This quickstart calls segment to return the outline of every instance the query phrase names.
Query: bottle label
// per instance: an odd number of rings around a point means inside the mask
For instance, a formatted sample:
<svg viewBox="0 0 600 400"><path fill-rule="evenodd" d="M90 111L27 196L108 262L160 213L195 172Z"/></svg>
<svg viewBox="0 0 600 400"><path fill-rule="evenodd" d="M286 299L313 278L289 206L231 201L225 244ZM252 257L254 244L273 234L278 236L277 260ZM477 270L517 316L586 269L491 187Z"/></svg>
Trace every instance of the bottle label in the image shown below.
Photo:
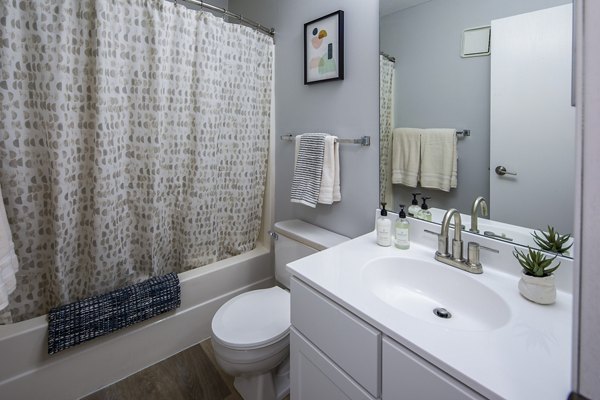
<svg viewBox="0 0 600 400"><path fill-rule="evenodd" d="M386 246L390 246L391 244L391 224L381 223L379 223L377 227L377 242L379 245Z"/></svg>
<svg viewBox="0 0 600 400"><path fill-rule="evenodd" d="M395 229L395 233L396 243L403 244L407 244L409 241L409 230L403 227L399 227Z"/></svg>

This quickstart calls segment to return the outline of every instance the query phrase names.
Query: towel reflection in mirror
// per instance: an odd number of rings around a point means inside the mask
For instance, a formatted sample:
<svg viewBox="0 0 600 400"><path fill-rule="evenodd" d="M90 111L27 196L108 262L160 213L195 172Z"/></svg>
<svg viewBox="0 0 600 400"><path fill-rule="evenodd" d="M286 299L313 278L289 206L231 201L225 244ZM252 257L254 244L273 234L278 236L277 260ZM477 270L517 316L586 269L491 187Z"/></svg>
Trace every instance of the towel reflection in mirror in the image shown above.
<svg viewBox="0 0 600 400"><path fill-rule="evenodd" d="M430 129L408 128L395 128L392 134L392 183L416 188L419 183L421 187L441 190L447 192L457 187L457 138L455 129Z"/></svg>

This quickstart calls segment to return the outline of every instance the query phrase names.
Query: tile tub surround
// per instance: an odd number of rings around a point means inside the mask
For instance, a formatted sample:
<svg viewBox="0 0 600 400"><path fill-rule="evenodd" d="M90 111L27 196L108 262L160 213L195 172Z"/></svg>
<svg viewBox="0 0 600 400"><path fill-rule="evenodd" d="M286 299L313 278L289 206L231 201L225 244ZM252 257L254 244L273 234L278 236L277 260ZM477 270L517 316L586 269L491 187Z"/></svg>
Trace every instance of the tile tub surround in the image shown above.
<svg viewBox="0 0 600 400"><path fill-rule="evenodd" d="M556 275L558 291L556 304L549 306L541 306L528 301L519 294L518 287L520 268L511 254L513 246L463 232L464 243L471 240L500 251L499 255L482 250L481 257L484 272L480 275L472 275L439 262L439 267L461 274L490 288L504 300L510 309L510 317L507 323L497 329L481 331L470 331L443 327L401 312L377 298L365 286L362 274L364 265L371 260L384 257L402 257L417 259L432 260L437 244L437 236L424 232L424 229L439 232L439 225L411 219L411 248L407 250L376 246L376 232L369 233L351 241L289 264L288 268L297 277L418 355L478 392L491 399L539 398L564 400L570 392L572 295L571 290L572 260L562 259L561 273ZM468 292L457 295L468 296Z"/></svg>

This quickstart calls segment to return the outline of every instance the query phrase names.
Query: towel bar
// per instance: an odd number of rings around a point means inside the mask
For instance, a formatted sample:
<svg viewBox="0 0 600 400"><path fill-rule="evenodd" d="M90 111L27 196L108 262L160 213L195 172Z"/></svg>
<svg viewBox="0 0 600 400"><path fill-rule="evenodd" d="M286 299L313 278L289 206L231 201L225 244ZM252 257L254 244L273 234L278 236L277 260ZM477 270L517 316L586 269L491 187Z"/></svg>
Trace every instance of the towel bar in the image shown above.
<svg viewBox="0 0 600 400"><path fill-rule="evenodd" d="M336 142L344 144L359 144L362 146L370 146L370 136L362 136L361 138L355 139L344 139L340 138L336 139ZM295 135L289 134L285 134L287 135L281 135L280 138L281 140L290 141L294 140Z"/></svg>

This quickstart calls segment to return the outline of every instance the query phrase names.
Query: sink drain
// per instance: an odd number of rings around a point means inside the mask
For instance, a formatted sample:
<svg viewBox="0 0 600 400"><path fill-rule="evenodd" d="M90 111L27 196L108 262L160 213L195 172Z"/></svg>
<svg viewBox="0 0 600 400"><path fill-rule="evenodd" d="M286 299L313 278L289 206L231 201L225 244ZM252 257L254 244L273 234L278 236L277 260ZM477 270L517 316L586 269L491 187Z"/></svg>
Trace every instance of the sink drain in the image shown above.
<svg viewBox="0 0 600 400"><path fill-rule="evenodd" d="M433 311L433 313L437 316L441 318L448 319L452 317L452 315L449 311L444 308L435 308Z"/></svg>

